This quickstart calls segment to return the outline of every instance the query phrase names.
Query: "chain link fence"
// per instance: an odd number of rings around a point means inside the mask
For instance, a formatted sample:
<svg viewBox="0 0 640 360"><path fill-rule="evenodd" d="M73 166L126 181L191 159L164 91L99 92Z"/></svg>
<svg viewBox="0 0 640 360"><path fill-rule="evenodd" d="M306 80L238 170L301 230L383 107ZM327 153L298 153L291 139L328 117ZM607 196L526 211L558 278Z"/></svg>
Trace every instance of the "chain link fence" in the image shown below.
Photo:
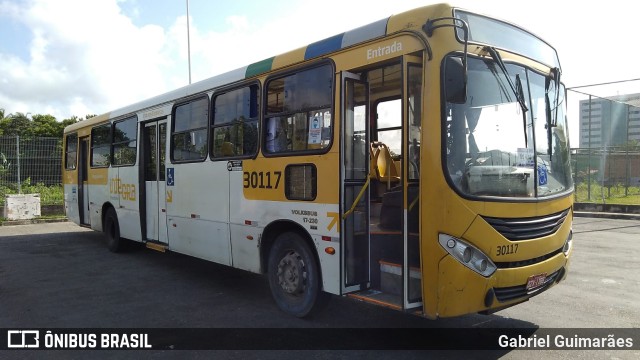
<svg viewBox="0 0 640 360"><path fill-rule="evenodd" d="M569 122L574 126L571 130L579 135L577 144L572 140L579 147L572 149L572 169L576 187L575 198L576 202L629 205L640 205L640 79L621 81L569 88L567 93Z"/></svg>
<svg viewBox="0 0 640 360"><path fill-rule="evenodd" d="M62 138L45 138L10 136L0 136L0 202L4 202L5 195L23 193L40 193L42 204L63 204L62 181Z"/></svg>
<svg viewBox="0 0 640 360"><path fill-rule="evenodd" d="M582 148L572 149L572 156L573 174L576 185L575 199L579 202L612 203L635 205L640 205L640 150L632 147L610 147L603 149L596 149Z"/></svg>

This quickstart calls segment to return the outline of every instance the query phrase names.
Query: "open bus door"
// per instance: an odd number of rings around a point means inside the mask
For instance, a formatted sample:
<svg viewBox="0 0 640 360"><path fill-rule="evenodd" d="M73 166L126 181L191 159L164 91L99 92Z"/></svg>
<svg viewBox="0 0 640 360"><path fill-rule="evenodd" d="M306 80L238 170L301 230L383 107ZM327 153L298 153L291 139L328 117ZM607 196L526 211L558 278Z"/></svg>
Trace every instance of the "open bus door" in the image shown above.
<svg viewBox="0 0 640 360"><path fill-rule="evenodd" d="M400 310L410 310L422 307L419 220L421 115L422 60L419 56L405 56L401 61L366 70L359 74L342 73L342 123L341 170L342 192L341 198L342 218L341 231L342 257L342 292L354 298Z"/></svg>
<svg viewBox="0 0 640 360"><path fill-rule="evenodd" d="M343 96L342 107L342 140L341 151L342 205L341 233L342 255L342 293L368 289L370 285L369 246L369 155L368 151L369 137L367 121L368 117L368 84L360 79L359 75L342 72L342 92Z"/></svg>

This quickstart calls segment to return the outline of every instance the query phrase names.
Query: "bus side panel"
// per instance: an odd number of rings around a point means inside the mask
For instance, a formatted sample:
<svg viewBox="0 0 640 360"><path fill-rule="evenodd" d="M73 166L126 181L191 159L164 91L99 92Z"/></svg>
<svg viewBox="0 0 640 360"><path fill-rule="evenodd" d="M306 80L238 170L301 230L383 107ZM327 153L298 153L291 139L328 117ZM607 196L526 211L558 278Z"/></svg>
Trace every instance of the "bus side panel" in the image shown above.
<svg viewBox="0 0 640 360"><path fill-rule="evenodd" d="M80 224L80 218L78 204L78 169L76 165L76 168L72 170L63 168L63 181L64 201L65 213L68 219L76 224ZM65 139L66 142L66 136Z"/></svg>
<svg viewBox="0 0 640 360"><path fill-rule="evenodd" d="M207 161L203 162L167 165L167 170L172 179L167 181L167 192L171 194L171 201L167 201L167 220L170 250L209 260L220 264L231 265L230 254L229 227L229 194L228 189L229 173L226 162L211 162Z"/></svg>
<svg viewBox="0 0 640 360"><path fill-rule="evenodd" d="M80 218L78 204L78 187L77 183L65 183L64 188L64 200L65 212L68 219L76 224L80 224ZM75 170L74 172L69 172L72 174L76 174Z"/></svg>
<svg viewBox="0 0 640 360"><path fill-rule="evenodd" d="M260 268L260 248L246 237L252 235L256 242L255 230L257 226L261 232L268 226L276 221L293 222L309 234L319 261L319 265L322 273L323 290L333 294L340 294L341 285L340 276L339 208L338 204L339 186L339 177L335 175L335 167L338 162L337 151L332 151L322 156L261 158L244 161L242 171L232 171L230 183L230 219L232 235L233 266L246 269ZM292 186L293 180L287 178L286 167L313 164L317 171L315 198L307 200L287 199L286 188ZM339 147L334 143L334 149Z"/></svg>
<svg viewBox="0 0 640 360"><path fill-rule="evenodd" d="M136 241L141 241L140 221L139 210L139 200L140 192L138 180L138 166L124 166L122 167L112 168L111 175L109 180L110 184L110 201L117 209L121 237Z"/></svg>
<svg viewBox="0 0 640 360"><path fill-rule="evenodd" d="M89 184L88 188L89 212L90 221L92 230L102 231L102 206L109 198L109 188L108 184L109 172L114 170L109 168L88 168L88 174Z"/></svg>
<svg viewBox="0 0 640 360"><path fill-rule="evenodd" d="M208 220L187 218L174 216L168 218L169 233L168 231L170 248L173 251L203 259L225 265L231 265L230 258L230 249L228 237L229 235L227 223L216 222Z"/></svg>
<svg viewBox="0 0 640 360"><path fill-rule="evenodd" d="M239 205L238 210L231 213L231 239L233 266L242 269L258 273L261 269L260 254L261 234L268 225L278 221L295 222L310 235L314 249L318 256L319 264L322 274L323 290L333 294L340 294L340 248L338 228L339 222L337 205L298 202L294 201L286 202L251 200L236 200Z"/></svg>
<svg viewBox="0 0 640 360"><path fill-rule="evenodd" d="M232 263L233 267L257 273L261 272L260 251L260 241L259 241L263 228L260 227L242 224L232 224L230 226L231 239L232 259Z"/></svg>
<svg viewBox="0 0 640 360"><path fill-rule="evenodd" d="M247 200L243 195L243 173L242 169L233 169L229 171L230 217L230 232L232 259L232 264L234 267L257 273L261 272L260 251L260 236L266 224L258 222L258 213L264 210L260 201Z"/></svg>

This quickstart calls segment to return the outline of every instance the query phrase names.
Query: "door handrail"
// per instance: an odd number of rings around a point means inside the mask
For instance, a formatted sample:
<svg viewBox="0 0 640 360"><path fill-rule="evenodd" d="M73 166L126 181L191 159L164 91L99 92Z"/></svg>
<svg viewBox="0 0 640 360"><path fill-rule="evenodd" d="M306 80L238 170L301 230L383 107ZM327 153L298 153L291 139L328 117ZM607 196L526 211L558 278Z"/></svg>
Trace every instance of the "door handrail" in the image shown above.
<svg viewBox="0 0 640 360"><path fill-rule="evenodd" d="M368 174L367 179L367 180L359 193L353 203L350 209L343 214L343 219L346 219L354 210L364 194L365 189L366 190L370 183L371 176L369 175Z"/></svg>

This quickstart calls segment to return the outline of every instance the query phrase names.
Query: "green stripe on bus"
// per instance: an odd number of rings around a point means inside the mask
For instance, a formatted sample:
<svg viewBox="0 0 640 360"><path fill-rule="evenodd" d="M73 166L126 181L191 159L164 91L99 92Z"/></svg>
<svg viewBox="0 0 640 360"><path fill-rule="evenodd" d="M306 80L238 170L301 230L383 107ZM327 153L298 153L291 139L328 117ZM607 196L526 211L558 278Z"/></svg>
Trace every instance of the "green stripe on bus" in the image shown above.
<svg viewBox="0 0 640 360"><path fill-rule="evenodd" d="M245 78L249 78L271 70L273 62L273 61L275 57L271 57L271 58L266 59L252 64L248 66L245 74Z"/></svg>

